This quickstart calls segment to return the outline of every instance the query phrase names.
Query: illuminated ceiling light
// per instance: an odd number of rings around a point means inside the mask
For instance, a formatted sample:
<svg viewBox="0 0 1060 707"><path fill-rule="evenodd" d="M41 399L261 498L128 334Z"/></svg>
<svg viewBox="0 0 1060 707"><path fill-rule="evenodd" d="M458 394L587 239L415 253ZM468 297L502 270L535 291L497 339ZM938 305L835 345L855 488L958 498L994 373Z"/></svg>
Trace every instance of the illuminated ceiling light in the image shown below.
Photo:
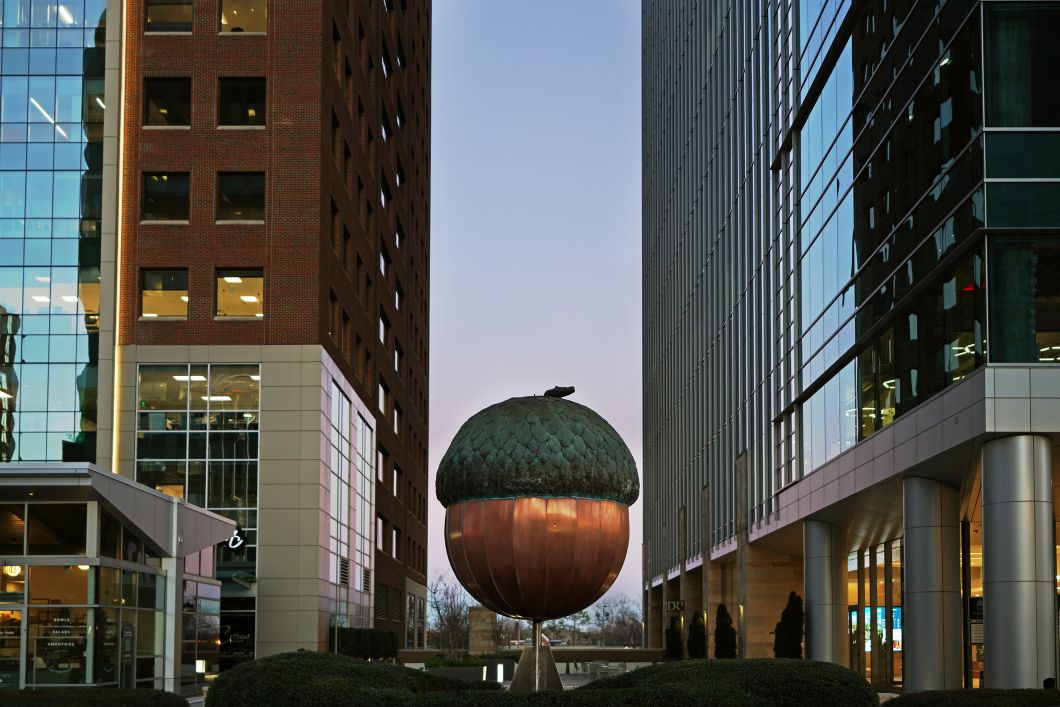
<svg viewBox="0 0 1060 707"><path fill-rule="evenodd" d="M177 381L184 382L192 381L195 382L202 382L206 380L206 377L201 375L174 375L173 379Z"/></svg>
<svg viewBox="0 0 1060 707"><path fill-rule="evenodd" d="M168 109L166 108L159 108L159 113L164 114L162 115L168 114Z"/></svg>
<svg viewBox="0 0 1060 707"><path fill-rule="evenodd" d="M263 313L258 312L260 313L255 313L255 317L259 318L263 318Z"/></svg>
<svg viewBox="0 0 1060 707"><path fill-rule="evenodd" d="M226 276L223 278L226 283L233 284L239 284L243 282L242 278L237 276Z"/></svg>
<svg viewBox="0 0 1060 707"><path fill-rule="evenodd" d="M260 375L251 375L250 378L255 381L260 381Z"/></svg>
<svg viewBox="0 0 1060 707"><path fill-rule="evenodd" d="M22 573L22 567L18 565L8 565L3 567L3 572L6 576L11 577L19 577Z"/></svg>
<svg viewBox="0 0 1060 707"><path fill-rule="evenodd" d="M75 20L69 10L65 6L60 4L58 7L58 13L59 19L63 21L66 25L71 25L75 24Z"/></svg>
<svg viewBox="0 0 1060 707"><path fill-rule="evenodd" d="M158 316L158 315L159 314L155 313L144 312L142 316L146 318L154 318Z"/></svg>
<svg viewBox="0 0 1060 707"><path fill-rule="evenodd" d="M30 298L33 300L40 303L47 303L51 300L46 296L38 295L34 295Z"/></svg>
<svg viewBox="0 0 1060 707"><path fill-rule="evenodd" d="M89 565L84 564L80 564L76 567L80 570L84 571L88 571L89 567Z"/></svg>
<svg viewBox="0 0 1060 707"><path fill-rule="evenodd" d="M251 413L243 413L243 418L247 419L251 419L255 416Z"/></svg>
<svg viewBox="0 0 1060 707"><path fill-rule="evenodd" d="M46 276L37 276L34 278L36 282L45 283L50 282L50 277Z"/></svg>
<svg viewBox="0 0 1060 707"><path fill-rule="evenodd" d="M189 297L186 295L181 295L180 297L181 301L186 302L190 301L189 300Z"/></svg>
<svg viewBox="0 0 1060 707"><path fill-rule="evenodd" d="M256 110L253 108L248 108L247 113L249 117L255 117L256 115Z"/></svg>
<svg viewBox="0 0 1060 707"><path fill-rule="evenodd" d="M226 402L231 401L231 397L227 395L207 395L205 396L201 396L202 400L212 402Z"/></svg>
<svg viewBox="0 0 1060 707"><path fill-rule="evenodd" d="M240 297L241 301L249 303L256 302L258 301L256 295L242 295Z"/></svg>
<svg viewBox="0 0 1060 707"><path fill-rule="evenodd" d="M96 103L100 106L101 109L105 110L106 108L105 104L103 102L100 97L96 96L95 99Z"/></svg>
<svg viewBox="0 0 1060 707"><path fill-rule="evenodd" d="M46 111L36 99L31 97L30 102L44 117L47 121L55 127L56 131L60 133L65 138L69 139L68 135L56 122L52 116Z"/></svg>
<svg viewBox="0 0 1060 707"><path fill-rule="evenodd" d="M62 300L69 303L74 303L78 302L78 297L71 295L62 295Z"/></svg>

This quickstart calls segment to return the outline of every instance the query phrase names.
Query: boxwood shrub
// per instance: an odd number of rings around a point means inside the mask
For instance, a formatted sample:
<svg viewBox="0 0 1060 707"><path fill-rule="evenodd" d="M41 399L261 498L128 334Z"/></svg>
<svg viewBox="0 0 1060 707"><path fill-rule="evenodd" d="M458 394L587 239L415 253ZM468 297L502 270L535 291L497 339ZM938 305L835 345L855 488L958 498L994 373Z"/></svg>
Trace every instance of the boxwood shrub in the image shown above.
<svg viewBox="0 0 1060 707"><path fill-rule="evenodd" d="M865 680L848 669L830 663L789 659L755 659L751 660L699 660L655 665L592 682L579 690L584 692L605 691L616 696L628 689L660 694L668 690L688 690L690 695L709 692L708 704L767 704L780 706L813 704L821 707L874 706L879 704L878 696Z"/></svg>
<svg viewBox="0 0 1060 707"><path fill-rule="evenodd" d="M468 683L390 664L365 662L343 655L302 651L279 654L242 663L220 674L207 693L206 707L258 707L264 705L294 706L299 705L407 705L411 697L419 693L452 693L471 689Z"/></svg>
<svg viewBox="0 0 1060 707"><path fill-rule="evenodd" d="M1002 707L1017 705L1031 707L1053 707L1060 704L1060 693L1056 690L1030 689L975 689L964 690L926 691L902 695L888 702L888 707Z"/></svg>
<svg viewBox="0 0 1060 707"><path fill-rule="evenodd" d="M187 707L186 699L176 694L158 690L142 689L126 689L83 687L31 689L9 692L0 692L0 703L6 705L36 707L115 707Z"/></svg>
<svg viewBox="0 0 1060 707"><path fill-rule="evenodd" d="M272 656L239 665L217 677L207 696L206 707L238 707L322 705L337 707L437 707L460 704L469 707L500 707L504 705L557 705L577 707L628 705L639 707L692 704L726 707L767 704L781 707L811 704L826 707L876 707L879 698L864 679L837 665L800 660L688 661L655 665L591 683L577 690L533 695L513 695L499 690L496 683L470 684L395 665L360 662L345 656L302 651Z"/></svg>

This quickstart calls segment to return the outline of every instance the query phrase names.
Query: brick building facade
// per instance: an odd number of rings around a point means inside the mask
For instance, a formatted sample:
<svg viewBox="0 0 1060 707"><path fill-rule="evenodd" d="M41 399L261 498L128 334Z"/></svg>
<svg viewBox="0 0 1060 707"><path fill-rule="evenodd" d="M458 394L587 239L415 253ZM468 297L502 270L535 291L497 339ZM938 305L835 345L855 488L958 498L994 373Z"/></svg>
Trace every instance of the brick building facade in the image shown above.
<svg viewBox="0 0 1060 707"><path fill-rule="evenodd" d="M326 648L334 625L371 623L398 632L400 645L422 645L425 624L430 118L430 3L385 1L283 2L210 0L195 3L190 18L152 15L151 3L129 3L126 18L120 214L120 313L118 319L119 420L144 403L132 387L138 364L260 363L260 484L254 524L257 560L236 571L222 598L222 624L229 607L241 617L229 631L245 634L253 611L258 655L295 647ZM353 503L348 544L369 544L349 553L360 573L339 569L337 583L328 578L326 517L335 513L328 478L329 376L353 403L353 417L368 423L369 433L357 451L374 483ZM131 475L146 462L136 447L144 433L128 423L116 433L114 468ZM186 311L145 311L158 278L175 285ZM363 594L356 612L334 608L344 582ZM224 287L234 277L233 289L254 312L223 308ZM269 454L274 433L302 446L299 453ZM285 539L287 521L301 523L298 543ZM305 612L307 622L292 626L287 610ZM270 380L269 371L299 376L298 382ZM186 187L157 193L158 180ZM295 389L303 396L298 405L288 404Z"/></svg>

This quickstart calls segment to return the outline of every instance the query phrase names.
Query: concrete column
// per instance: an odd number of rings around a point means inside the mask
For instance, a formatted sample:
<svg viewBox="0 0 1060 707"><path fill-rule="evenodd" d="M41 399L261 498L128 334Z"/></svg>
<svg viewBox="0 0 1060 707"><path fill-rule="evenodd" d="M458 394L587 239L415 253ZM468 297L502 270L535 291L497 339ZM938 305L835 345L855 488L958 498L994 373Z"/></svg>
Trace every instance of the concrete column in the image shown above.
<svg viewBox="0 0 1060 707"><path fill-rule="evenodd" d="M908 477L903 480L905 567L905 617L903 632L905 686L908 691L955 689L962 687L962 644L959 555L958 495L956 489L931 479Z"/></svg>
<svg viewBox="0 0 1060 707"><path fill-rule="evenodd" d="M1050 438L1042 436L1023 435L1004 438L985 443L982 448L983 538L985 683L992 688L1042 688L1044 680L1056 677L1057 616L1055 607L1056 573Z"/></svg>
<svg viewBox="0 0 1060 707"><path fill-rule="evenodd" d="M846 623L847 599L847 555L843 530L836 526L818 521L804 521L803 526L803 573L806 613L806 659L825 661L847 666L849 654Z"/></svg>

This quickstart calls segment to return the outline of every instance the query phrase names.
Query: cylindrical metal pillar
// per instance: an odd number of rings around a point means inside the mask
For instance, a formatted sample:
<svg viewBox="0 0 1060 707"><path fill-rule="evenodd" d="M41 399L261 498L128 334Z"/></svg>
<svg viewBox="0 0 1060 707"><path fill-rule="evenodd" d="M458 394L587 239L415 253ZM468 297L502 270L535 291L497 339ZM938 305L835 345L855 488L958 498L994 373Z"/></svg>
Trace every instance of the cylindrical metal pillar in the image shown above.
<svg viewBox="0 0 1060 707"><path fill-rule="evenodd" d="M908 477L903 480L904 544L905 552L903 645L905 656L903 662L905 690L909 691L956 689L962 687L962 644L959 559L958 495L956 489L931 479Z"/></svg>
<svg viewBox="0 0 1060 707"><path fill-rule="evenodd" d="M847 593L847 555L843 530L836 526L818 521L809 520L803 522L804 561L804 590L806 605L806 658L812 660L826 661L846 666L849 661L846 620L848 600Z"/></svg>
<svg viewBox="0 0 1060 707"><path fill-rule="evenodd" d="M1052 485L1051 439L1043 436L1023 435L1003 438L985 443L982 448L984 620L985 677L987 686L994 688L1042 688L1045 680L1056 677L1057 616L1056 611L1056 569Z"/></svg>

